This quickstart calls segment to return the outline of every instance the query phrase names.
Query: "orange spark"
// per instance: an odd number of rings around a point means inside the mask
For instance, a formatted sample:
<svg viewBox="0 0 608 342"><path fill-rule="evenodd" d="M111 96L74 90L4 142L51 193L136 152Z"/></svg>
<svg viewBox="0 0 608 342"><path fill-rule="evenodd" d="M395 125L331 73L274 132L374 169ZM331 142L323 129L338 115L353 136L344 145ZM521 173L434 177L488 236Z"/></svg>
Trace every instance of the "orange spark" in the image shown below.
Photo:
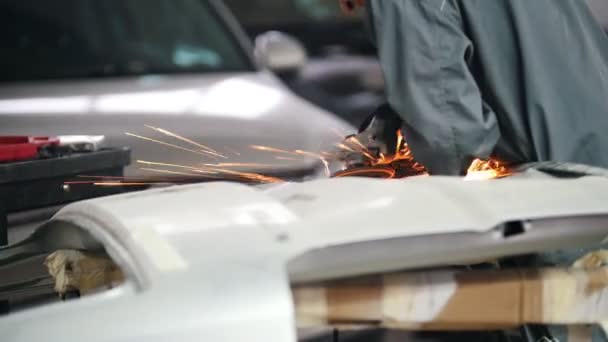
<svg viewBox="0 0 608 342"><path fill-rule="evenodd" d="M325 165L325 169L329 171L329 167L326 158L321 154L311 152L302 150L289 151L272 147L256 145L250 145L250 148L261 151L276 153L287 154L297 156L307 156L315 158L320 160Z"/></svg>
<svg viewBox="0 0 608 342"><path fill-rule="evenodd" d="M315 158L321 160L328 175L330 174L329 165L325 157L321 154L311 152L302 150L289 151L266 146L254 145L250 145L250 148L257 150L268 152L278 153L299 156L307 156Z"/></svg>
<svg viewBox="0 0 608 342"><path fill-rule="evenodd" d="M342 143L340 143L335 146L340 147L338 148L342 149L349 152L355 152L355 150Z"/></svg>
<svg viewBox="0 0 608 342"><path fill-rule="evenodd" d="M356 137L352 136L353 137L349 137L346 141L354 144L358 147L358 153L359 151L362 155L371 160L375 160L376 158L369 152L368 148L361 143Z"/></svg>
<svg viewBox="0 0 608 342"><path fill-rule="evenodd" d="M95 180L97 181L68 181L64 182L64 184L69 185L75 185L88 184L92 184L97 182L100 180Z"/></svg>
<svg viewBox="0 0 608 342"><path fill-rule="evenodd" d="M211 178L217 178L219 174L233 175L248 180L256 181L262 183L273 183L284 182L280 178L247 172L242 172L225 169L216 169L208 170L182 165L143 161L138 161L138 163L148 165L175 167L188 169L195 173L180 172L166 169L146 168L141 168L139 170L160 173L192 177ZM111 179L118 179L118 181L105 181L101 180L89 181L77 181L65 182L66 185L87 184L92 184L98 186L133 186L170 183L176 183L176 180L166 180L142 181L126 180L120 181L121 177L112 177ZM197 174L196 173L203 173L203 175ZM86 176L90 178L95 176Z"/></svg>
<svg viewBox="0 0 608 342"><path fill-rule="evenodd" d="M250 148L261 151L277 153L290 154L292 155L297 154L293 152L276 148L266 146L254 145L250 145Z"/></svg>
<svg viewBox="0 0 608 342"><path fill-rule="evenodd" d="M105 176L83 175L77 175L78 178L92 179L91 180L81 181L67 181L63 184L73 185L82 184L91 184L99 182L126 182L130 183L139 182L150 182L150 179L146 178L138 177L111 176ZM173 180L166 179L160 178L155 178L152 182L172 182Z"/></svg>
<svg viewBox="0 0 608 342"><path fill-rule="evenodd" d="M478 180L487 180L501 178L506 177L512 175L511 170L503 163L495 159L485 160L479 159L475 159L472 163L468 170L466 175L465 180L471 181Z"/></svg>
<svg viewBox="0 0 608 342"><path fill-rule="evenodd" d="M202 152L207 153L210 155L224 159L229 159L229 158L221 154L217 153L204 150L202 150Z"/></svg>
<svg viewBox="0 0 608 342"><path fill-rule="evenodd" d="M395 151L401 151L403 142L403 135L401 130L400 128L397 132L397 143Z"/></svg>
<svg viewBox="0 0 608 342"><path fill-rule="evenodd" d="M307 151L300 150L296 150L293 152L299 155L303 155L312 157L321 159L325 158L322 155L315 153Z"/></svg>
<svg viewBox="0 0 608 342"><path fill-rule="evenodd" d="M158 162L154 162L141 160L137 160L137 163L152 166L161 166L179 168L193 170L193 171L201 173L216 174L217 172L205 169L190 166L177 164L166 163Z"/></svg>
<svg viewBox="0 0 608 342"><path fill-rule="evenodd" d="M389 179L395 177L397 171L391 168L387 167L363 167L357 168L349 169L336 173L335 177L341 178L344 177L367 177Z"/></svg>
<svg viewBox="0 0 608 342"><path fill-rule="evenodd" d="M426 168L415 160L410 148L408 144L406 143L401 130L397 130L397 142L396 151L395 155L387 156L381 153L379 158L372 159L372 165L388 165L397 162L402 162L407 163L407 166L420 175L428 174Z"/></svg>
<svg viewBox="0 0 608 342"><path fill-rule="evenodd" d="M157 182L95 182L97 183L93 183L93 185L98 186L114 187L129 186L145 186L149 185L160 184Z"/></svg>
<svg viewBox="0 0 608 342"><path fill-rule="evenodd" d="M283 180L279 178L264 175L260 174L245 172L241 172L233 170L225 169L212 169L215 171L221 173L238 176L246 179L253 180L264 183L276 183L283 182Z"/></svg>
<svg viewBox="0 0 608 342"><path fill-rule="evenodd" d="M186 151L197 154L209 157L210 155L213 156L208 152L199 151L191 149L190 149L173 144L150 138L130 133L126 132L125 135L130 136L144 140L153 142L162 145L167 146L181 150Z"/></svg>
<svg viewBox="0 0 608 342"><path fill-rule="evenodd" d="M150 125L145 125L145 127L147 127L163 134L177 139L191 144L198 147L202 148L204 151L202 152L207 152L213 155L227 159L227 158L211 148L196 142L177 134L164 129L155 127Z"/></svg>
<svg viewBox="0 0 608 342"><path fill-rule="evenodd" d="M103 179L124 179L127 177L119 176L99 176L81 175L76 176L79 178L86 178Z"/></svg>
<svg viewBox="0 0 608 342"><path fill-rule="evenodd" d="M352 136L346 139L347 142L352 142L361 149L366 150L367 150L367 147L362 144L359 140L359 139L354 136Z"/></svg>
<svg viewBox="0 0 608 342"><path fill-rule="evenodd" d="M224 168L224 167L228 168L232 167L237 168L241 167L262 168L272 168L278 166L276 165L271 164L251 163L219 163L217 164L203 164L204 166L209 167L215 167Z"/></svg>
<svg viewBox="0 0 608 342"><path fill-rule="evenodd" d="M197 174L182 172L175 171L162 169L146 168L140 168L140 170L158 173L161 173L175 175L181 175L191 177L196 177L211 178L215 176L209 175L205 175Z"/></svg>
<svg viewBox="0 0 608 342"><path fill-rule="evenodd" d="M93 185L97 186L102 185L114 186L123 185L140 185L163 184L168 184L173 183L173 181L158 179L152 181L134 180L128 180L110 180L106 181L102 180L86 181L67 181L62 184L69 185Z"/></svg>

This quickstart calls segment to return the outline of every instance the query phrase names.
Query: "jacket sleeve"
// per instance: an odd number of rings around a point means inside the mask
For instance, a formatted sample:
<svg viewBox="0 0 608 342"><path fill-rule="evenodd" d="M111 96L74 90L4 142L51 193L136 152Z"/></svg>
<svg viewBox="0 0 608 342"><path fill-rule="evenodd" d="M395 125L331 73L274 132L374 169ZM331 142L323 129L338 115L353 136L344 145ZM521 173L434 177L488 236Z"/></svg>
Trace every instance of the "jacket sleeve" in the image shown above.
<svg viewBox="0 0 608 342"><path fill-rule="evenodd" d="M455 175L462 174L474 157L490 157L500 136L495 114L482 100L481 93L466 62L473 52L472 41L465 35L456 0L370 0L377 45L386 83L389 102L404 120L403 131L416 159L425 165L432 174Z"/></svg>

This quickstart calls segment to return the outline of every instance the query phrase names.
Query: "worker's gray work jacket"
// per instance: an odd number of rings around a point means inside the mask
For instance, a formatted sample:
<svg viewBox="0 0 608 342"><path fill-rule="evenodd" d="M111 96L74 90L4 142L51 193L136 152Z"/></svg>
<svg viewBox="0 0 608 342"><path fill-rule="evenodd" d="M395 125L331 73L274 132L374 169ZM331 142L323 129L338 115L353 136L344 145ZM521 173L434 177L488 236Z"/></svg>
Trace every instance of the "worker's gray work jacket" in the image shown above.
<svg viewBox="0 0 608 342"><path fill-rule="evenodd" d="M494 156L509 162L555 161L583 163L608 168L608 39L594 20L584 0L369 0L373 27L386 82L389 102L404 120L404 132L416 158L436 174L461 174L472 158Z"/></svg>

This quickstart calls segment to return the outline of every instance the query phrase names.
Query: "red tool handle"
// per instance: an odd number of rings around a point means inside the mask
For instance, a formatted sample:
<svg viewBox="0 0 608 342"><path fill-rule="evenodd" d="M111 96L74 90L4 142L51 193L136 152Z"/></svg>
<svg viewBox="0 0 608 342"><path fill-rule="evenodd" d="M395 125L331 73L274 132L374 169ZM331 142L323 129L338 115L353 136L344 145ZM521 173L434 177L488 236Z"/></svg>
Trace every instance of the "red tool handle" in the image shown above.
<svg viewBox="0 0 608 342"><path fill-rule="evenodd" d="M6 162L27 160L36 158L38 155L39 149L43 147L60 145L59 139L55 137L35 136L0 136L0 162Z"/></svg>

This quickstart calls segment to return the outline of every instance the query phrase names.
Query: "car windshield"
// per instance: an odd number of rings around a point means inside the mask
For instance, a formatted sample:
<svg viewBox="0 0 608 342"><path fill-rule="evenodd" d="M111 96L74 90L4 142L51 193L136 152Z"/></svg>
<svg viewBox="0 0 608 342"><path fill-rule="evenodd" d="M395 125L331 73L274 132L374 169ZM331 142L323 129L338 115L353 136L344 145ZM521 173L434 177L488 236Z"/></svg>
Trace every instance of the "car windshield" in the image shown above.
<svg viewBox="0 0 608 342"><path fill-rule="evenodd" d="M320 57L325 56L327 52L345 50L352 53L369 54L376 54L375 48L370 40L370 33L364 19L365 11L360 11L358 16L349 16L344 14L340 8L338 1L333 0L224 0L252 38L264 32L271 30L279 30L298 38L305 46L311 57Z"/></svg>
<svg viewBox="0 0 608 342"><path fill-rule="evenodd" d="M1 31L0 36L0 81L9 81L135 75L163 73L174 73L251 70L252 64L233 36L206 0L55 0L49 1L27 0L3 0L0 4Z"/></svg>
<svg viewBox="0 0 608 342"><path fill-rule="evenodd" d="M250 0L246 1L240 0L224 0L239 19L245 26L256 25L298 24L333 21L355 21L359 18L346 16L341 11L337 1L333 0Z"/></svg>

